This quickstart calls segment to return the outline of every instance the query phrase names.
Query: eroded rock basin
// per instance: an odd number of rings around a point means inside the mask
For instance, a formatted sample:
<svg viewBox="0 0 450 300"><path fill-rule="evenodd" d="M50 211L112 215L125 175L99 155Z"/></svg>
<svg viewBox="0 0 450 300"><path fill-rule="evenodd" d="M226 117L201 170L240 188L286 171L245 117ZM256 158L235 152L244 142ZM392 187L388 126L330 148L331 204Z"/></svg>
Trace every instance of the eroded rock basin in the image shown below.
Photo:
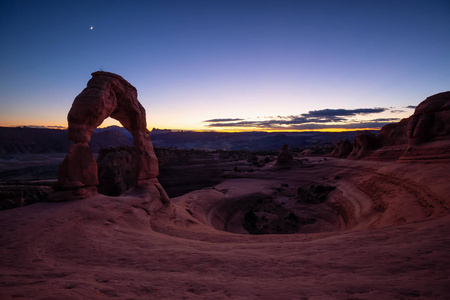
<svg viewBox="0 0 450 300"><path fill-rule="evenodd" d="M269 166L240 178L230 179L214 187L192 192L171 200L173 204L156 213L148 209L151 200L138 193L120 197L97 196L86 200L60 203L41 203L0 213L1 237L1 298L58 299L102 299L111 297L127 299L446 299L448 294L450 262L450 232L448 170L449 162L444 160L422 161L359 161L317 158L311 158L288 169L279 169ZM290 228L293 217L306 219L299 226L294 221L295 233L273 234L250 234L245 227L245 219L252 219L249 209L260 221L264 215L268 221L287 217L287 221L267 226ZM299 200L298 186L310 189L311 185L336 186L322 203L305 203Z"/></svg>
<svg viewBox="0 0 450 300"><path fill-rule="evenodd" d="M443 183L442 175L447 174L446 165L428 161L403 162L381 161L353 161L328 158L311 158L303 162L284 169L269 166L258 172L250 174L245 178L228 180L212 188L193 192L174 199L196 218L215 229L244 234L280 234L346 231L381 228L421 221L442 216L448 214L448 205L445 194L450 192L450 187Z"/></svg>

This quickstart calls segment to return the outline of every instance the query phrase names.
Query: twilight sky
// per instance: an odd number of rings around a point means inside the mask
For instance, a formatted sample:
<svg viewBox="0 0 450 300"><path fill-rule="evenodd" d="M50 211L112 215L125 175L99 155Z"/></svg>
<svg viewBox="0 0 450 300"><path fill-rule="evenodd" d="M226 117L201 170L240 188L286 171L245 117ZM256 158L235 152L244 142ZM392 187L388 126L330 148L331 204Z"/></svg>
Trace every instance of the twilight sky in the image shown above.
<svg viewBox="0 0 450 300"><path fill-rule="evenodd" d="M67 126L66 117L73 100L83 89L94 71L102 70L119 74L137 88L139 100L147 111L148 128L211 130L280 130L377 128L412 114L415 106L427 97L450 89L450 0L395 1L333 1L318 0L304 1L190 1L18 1L0 1L0 126L36 125L51 126ZM109 118L102 126L119 124Z"/></svg>

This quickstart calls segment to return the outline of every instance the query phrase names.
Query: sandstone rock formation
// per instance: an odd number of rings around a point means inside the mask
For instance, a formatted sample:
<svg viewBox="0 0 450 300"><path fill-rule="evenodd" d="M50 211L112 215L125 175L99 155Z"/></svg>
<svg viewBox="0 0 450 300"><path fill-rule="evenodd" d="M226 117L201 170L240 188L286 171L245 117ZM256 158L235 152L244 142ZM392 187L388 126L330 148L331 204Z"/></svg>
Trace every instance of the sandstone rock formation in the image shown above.
<svg viewBox="0 0 450 300"><path fill-rule="evenodd" d="M378 146L378 141L376 135L372 133L368 132L358 132L353 143L353 148L352 152L348 155L348 158L361 158L367 155L368 152L377 148Z"/></svg>
<svg viewBox="0 0 450 300"><path fill-rule="evenodd" d="M122 147L117 147L101 149L97 157L98 173L99 182L98 189L99 193L110 196L119 196L134 186L136 181L135 176L135 168L136 164L135 157L135 151L133 147L129 146L120 146Z"/></svg>
<svg viewBox="0 0 450 300"><path fill-rule="evenodd" d="M401 145L405 145L409 143L409 140L406 133L410 118L401 120L399 123L394 123L388 124L382 127L379 133L379 138L380 144L384 146Z"/></svg>
<svg viewBox="0 0 450 300"><path fill-rule="evenodd" d="M156 158L146 125L146 115L145 110L137 99L137 89L120 76L112 73L104 72L94 72L85 89L76 97L68 114L68 124L69 140L74 142L60 169L55 189L56 193L49 200L56 201L85 198L96 193L98 181L97 172L97 165L88 144L95 128L99 126L106 118L111 117L118 120L133 136L134 140L136 165L135 170L136 185L144 185L150 182L154 184L159 173L158 168L158 162Z"/></svg>
<svg viewBox="0 0 450 300"><path fill-rule="evenodd" d="M441 137L450 137L450 92L444 92L429 97L417 106L413 115L410 119L407 129L407 135L410 145L416 145Z"/></svg>
<svg viewBox="0 0 450 300"><path fill-rule="evenodd" d="M353 148L352 144L349 140L345 139L346 140L341 140L337 143L335 149L328 155L331 156L336 157L345 158L351 153Z"/></svg>
<svg viewBox="0 0 450 300"><path fill-rule="evenodd" d="M411 145L409 146L419 145L429 141L450 138L450 92L444 92L429 97L417 106L414 113L411 117L404 119L397 123L385 125L380 131L380 142L383 146L390 145Z"/></svg>
<svg viewBox="0 0 450 300"><path fill-rule="evenodd" d="M51 196L50 200L55 201L59 201L67 197L68 200L72 199L81 199L89 197L97 192L96 186L98 185L97 166L95 159L87 143L74 143L69 149L69 151L59 169L58 174L58 181L55 186L55 191L59 191L62 193L57 193ZM65 193L62 191L70 191Z"/></svg>
<svg viewBox="0 0 450 300"><path fill-rule="evenodd" d="M361 132L356 135L353 146L344 141L339 141L334 150L329 156L340 157L346 157L346 152L352 150L347 158L360 158L367 157L379 159L393 159L428 158L450 158L450 91L446 91L429 97L422 102L417 106L413 115L396 123L388 124L382 127L378 135L375 135L369 132Z"/></svg>
<svg viewBox="0 0 450 300"><path fill-rule="evenodd" d="M374 154L379 157L392 158L429 157L450 157L450 151L449 147L450 139L450 92L444 92L429 97L418 105L413 115L406 119L401 120L399 123L385 125L381 130L378 138L381 148Z"/></svg>
<svg viewBox="0 0 450 300"><path fill-rule="evenodd" d="M288 165L293 162L293 157L291 153L289 151L289 147L286 143L282 148L278 156L277 161L277 165L285 166Z"/></svg>

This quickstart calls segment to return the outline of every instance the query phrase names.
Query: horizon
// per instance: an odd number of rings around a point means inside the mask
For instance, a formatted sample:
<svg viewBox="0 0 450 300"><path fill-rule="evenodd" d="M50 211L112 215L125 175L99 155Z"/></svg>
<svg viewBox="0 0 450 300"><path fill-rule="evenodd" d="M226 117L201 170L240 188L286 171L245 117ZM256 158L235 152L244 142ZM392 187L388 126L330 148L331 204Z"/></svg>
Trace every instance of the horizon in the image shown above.
<svg viewBox="0 0 450 300"><path fill-rule="evenodd" d="M0 48L0 126L9 127L28 126L67 127L66 117L74 99L85 87L93 72L100 70L116 73L136 87L139 101L147 111L147 128L166 128L170 130L232 132L261 131L272 132L339 131L378 130L384 125L397 122L412 115L415 107L429 96L449 90L450 74L450 3L443 1L345 1L339 2L324 0L313 3L302 1L173 1L133 2L107 1L82 1L75 3L56 3L48 1L0 3L0 34L6 47ZM100 127L120 125L119 121L109 118Z"/></svg>
<svg viewBox="0 0 450 300"><path fill-rule="evenodd" d="M368 131L378 131L382 128L359 128L355 129L351 128L350 129L346 128L305 129L301 130L296 129L294 130L241 130L232 131L232 130L227 131L223 130L223 131L209 129L199 130L172 129L158 128L151 128L153 129L146 128L150 133L158 131L164 132L165 131L173 133L182 133L186 132L203 133L310 133L314 132L331 133L353 132ZM44 129L61 130L63 131L68 130L68 126L54 126L30 125L4 126L0 125L0 128L16 128L21 129L25 128L34 129ZM99 126L94 130L101 129L109 129L113 130L114 128L119 127L129 131L119 123L117 126L116 124L105 126ZM392 122L387 124L393 124Z"/></svg>

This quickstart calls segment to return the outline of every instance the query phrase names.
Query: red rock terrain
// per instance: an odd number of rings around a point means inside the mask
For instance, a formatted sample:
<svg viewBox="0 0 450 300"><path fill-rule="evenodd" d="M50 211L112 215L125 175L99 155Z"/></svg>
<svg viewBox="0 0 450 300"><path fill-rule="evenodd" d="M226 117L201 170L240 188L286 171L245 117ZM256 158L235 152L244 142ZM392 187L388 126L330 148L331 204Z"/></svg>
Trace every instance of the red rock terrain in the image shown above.
<svg viewBox="0 0 450 300"><path fill-rule="evenodd" d="M119 197L98 196L84 200L56 203L41 203L1 212L1 284L0 295L2 299L22 298L35 299L102 299L110 297L125 299L406 299L446 299L449 291L450 245L449 187L448 160L404 162L388 162L315 158L286 170L270 165L246 178L230 179L215 187L192 192L171 200L172 204L157 212L153 211L152 202L159 197L158 193L132 193ZM261 199L269 199L288 209L300 218L316 219L316 223L302 225L296 234L273 234L251 235L244 232L242 219L249 206ZM295 190L312 184L334 185L336 189L330 192L326 202L317 204L300 203ZM276 211L268 207L267 212L256 212L259 217L276 218Z"/></svg>

